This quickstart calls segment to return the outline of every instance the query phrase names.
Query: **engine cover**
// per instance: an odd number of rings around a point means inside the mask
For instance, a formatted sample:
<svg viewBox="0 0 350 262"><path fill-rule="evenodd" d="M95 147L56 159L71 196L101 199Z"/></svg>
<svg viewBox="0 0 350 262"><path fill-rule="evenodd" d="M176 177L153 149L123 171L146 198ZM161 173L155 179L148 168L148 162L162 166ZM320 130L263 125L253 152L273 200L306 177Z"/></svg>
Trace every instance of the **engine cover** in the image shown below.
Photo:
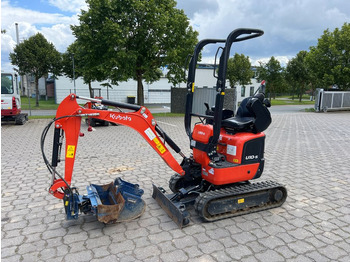
<svg viewBox="0 0 350 262"><path fill-rule="evenodd" d="M197 124L194 128L192 136L191 146L193 150L193 159L202 166L202 178L215 185L221 185L245 181L260 177L262 173L264 164L264 151L265 135L263 132L256 134L248 132L244 132L233 134L228 133L225 129L221 129L219 140L217 146L217 152L220 156L220 160L216 162L212 161L205 150L205 145L209 143L210 138L213 134L213 130L212 125L201 124Z"/></svg>
<svg viewBox="0 0 350 262"><path fill-rule="evenodd" d="M265 135L263 132L257 134L249 133L244 132L235 134L228 134L223 128L220 135L217 152L225 156L227 161L231 163L238 164L245 164L258 163L262 159L264 155L264 151Z"/></svg>

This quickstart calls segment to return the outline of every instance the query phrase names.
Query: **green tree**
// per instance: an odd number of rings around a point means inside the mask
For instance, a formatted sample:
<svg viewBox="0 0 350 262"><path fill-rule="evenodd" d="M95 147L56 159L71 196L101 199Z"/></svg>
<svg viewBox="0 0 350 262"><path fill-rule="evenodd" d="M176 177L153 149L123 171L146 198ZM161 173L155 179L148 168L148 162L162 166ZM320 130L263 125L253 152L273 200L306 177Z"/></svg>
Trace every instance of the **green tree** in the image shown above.
<svg viewBox="0 0 350 262"><path fill-rule="evenodd" d="M89 10L82 12L79 18L80 24L71 28L77 39L76 42L86 57L86 66L92 73L90 79L100 81L108 79L114 84L131 78L137 81L137 90L138 104L142 105L144 102L143 85L142 81L152 82L158 80L161 75L159 70L160 66L167 66L168 70L167 77L174 86L183 79L183 68L187 55L191 53L197 41L198 33L193 30L183 10L176 9L176 0L151 0L147 1L131 0L87 0ZM87 71L83 70L83 77Z"/></svg>
<svg viewBox="0 0 350 262"><path fill-rule="evenodd" d="M251 69L251 64L249 58L249 56L244 56L246 55L242 54L235 53L234 57L233 57L228 60L227 71L227 78L229 81L231 87L234 88L236 84L238 84L244 86L251 83L251 78L253 77L254 73Z"/></svg>
<svg viewBox="0 0 350 262"><path fill-rule="evenodd" d="M18 71L20 75L30 74L34 76L35 80L36 100L36 106L39 106L39 93L38 82L41 77L47 77L49 73L53 73L55 75L60 75L61 69L61 62L62 58L59 52L55 48L53 44L48 42L42 34L38 33L36 35L32 36L26 40L16 46L13 53L10 53L10 59L12 64L18 66Z"/></svg>
<svg viewBox="0 0 350 262"><path fill-rule="evenodd" d="M275 96L277 92L281 92L283 91L283 87L285 86L283 82L284 81L283 74L283 69L278 60L272 56L268 62L264 63L260 62L260 66L257 68L258 76L258 80L260 81L265 80L266 82L266 93L270 93L270 98L271 100L271 95Z"/></svg>
<svg viewBox="0 0 350 262"><path fill-rule="evenodd" d="M326 88L333 85L337 85L340 89L345 90L350 89L350 23L345 23L341 29L337 28L331 33L327 28L324 33L318 40L317 46L310 47L310 51L307 57L307 62L312 72L312 79L313 85L317 85Z"/></svg>
<svg viewBox="0 0 350 262"><path fill-rule="evenodd" d="M308 65L306 61L307 53L308 55L307 51L300 51L296 56L296 57L290 60L287 65L286 70L289 77L289 80L292 82L289 84L293 86L293 90L296 90L298 94L299 100L300 102L302 98L302 96L305 92L310 81L310 75Z"/></svg>

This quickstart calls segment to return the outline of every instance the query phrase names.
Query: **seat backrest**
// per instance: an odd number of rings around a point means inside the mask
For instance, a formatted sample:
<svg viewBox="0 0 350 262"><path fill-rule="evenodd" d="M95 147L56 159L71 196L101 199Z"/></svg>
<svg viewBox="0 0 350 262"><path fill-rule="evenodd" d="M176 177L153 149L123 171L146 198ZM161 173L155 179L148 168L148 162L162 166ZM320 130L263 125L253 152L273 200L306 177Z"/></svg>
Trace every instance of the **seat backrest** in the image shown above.
<svg viewBox="0 0 350 262"><path fill-rule="evenodd" d="M243 99L238 109L237 110L236 117L244 118L245 117L254 117L254 115L249 110L247 107L247 103L249 102L252 97L248 97L244 99Z"/></svg>
<svg viewBox="0 0 350 262"><path fill-rule="evenodd" d="M262 103L261 99L256 97L253 97L248 101L246 106L249 111L254 115L255 121L254 119L254 124L253 131L256 133L262 132L262 131L266 130L271 123L272 122L271 115L269 111L266 106Z"/></svg>

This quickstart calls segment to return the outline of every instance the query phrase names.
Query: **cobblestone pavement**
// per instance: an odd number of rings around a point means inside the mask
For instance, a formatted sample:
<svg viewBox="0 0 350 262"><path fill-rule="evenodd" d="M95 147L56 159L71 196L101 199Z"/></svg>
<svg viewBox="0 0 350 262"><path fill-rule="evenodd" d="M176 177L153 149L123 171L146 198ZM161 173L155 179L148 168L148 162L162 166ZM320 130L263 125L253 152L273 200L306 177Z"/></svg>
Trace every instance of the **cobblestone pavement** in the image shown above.
<svg viewBox="0 0 350 262"><path fill-rule="evenodd" d="M1 239L1 261L177 261L345 261L350 261L350 112L334 112L330 113L302 113L273 115L273 122L266 132L266 166L261 180L276 180L286 185L289 195L283 207L210 223L203 223L192 210L191 225L180 230L157 204L151 196L152 183L166 187L173 172L134 130L121 126L97 127L95 132L85 132L85 137L80 138L72 183L83 193L89 183L107 184L118 176L133 183L137 183L145 190L144 199L147 205L146 211L139 219L126 223L104 225L91 216L83 215L76 221L66 221L62 202L47 193L50 181L49 174L43 162L39 146L41 132L49 120L31 120L23 126L4 124L1 129ZM180 145L185 154L189 154L189 144L183 126L183 118L158 118L160 126ZM47 141L47 148L51 145L52 135L50 131ZM86 131L86 124L81 125Z"/></svg>

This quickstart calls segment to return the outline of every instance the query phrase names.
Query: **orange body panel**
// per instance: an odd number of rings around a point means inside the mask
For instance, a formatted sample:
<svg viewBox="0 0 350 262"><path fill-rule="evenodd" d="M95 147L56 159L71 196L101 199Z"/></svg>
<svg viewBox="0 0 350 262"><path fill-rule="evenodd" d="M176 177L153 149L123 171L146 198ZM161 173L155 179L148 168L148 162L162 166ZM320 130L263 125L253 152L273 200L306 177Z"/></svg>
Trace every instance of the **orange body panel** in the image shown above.
<svg viewBox="0 0 350 262"><path fill-rule="evenodd" d="M259 162L254 164L244 165L239 165L232 167L219 168L215 168L208 166L202 166L202 178L211 183L215 185L222 185L239 182L250 180L254 177L259 167Z"/></svg>
<svg viewBox="0 0 350 262"><path fill-rule="evenodd" d="M194 127L192 135L193 140L203 143L207 144L209 140L210 137L213 136L213 126L211 125L198 124Z"/></svg>
<svg viewBox="0 0 350 262"><path fill-rule="evenodd" d="M239 133L232 135L233 134L229 134L223 129L222 128L220 135L219 142L217 150L218 153L225 155L227 161L231 163L237 164L241 164L242 163L242 159L244 144L248 141L265 136L265 134L261 132L261 133L256 134L250 133Z"/></svg>
<svg viewBox="0 0 350 262"><path fill-rule="evenodd" d="M208 143L210 138L213 134L213 126L205 124L197 124L193 130L192 137L196 143L193 143L193 157L197 163L202 164L202 178L215 185L221 185L251 180L255 175L259 167L259 163L242 164L244 145L249 141L266 136L263 132L256 134L246 132L234 134L228 134L223 127L221 130L219 141L217 148L217 152L225 157L226 161L236 165L231 167L227 166L218 168L213 165L210 165L210 159L207 153L195 147L195 144L199 142L204 144Z"/></svg>

